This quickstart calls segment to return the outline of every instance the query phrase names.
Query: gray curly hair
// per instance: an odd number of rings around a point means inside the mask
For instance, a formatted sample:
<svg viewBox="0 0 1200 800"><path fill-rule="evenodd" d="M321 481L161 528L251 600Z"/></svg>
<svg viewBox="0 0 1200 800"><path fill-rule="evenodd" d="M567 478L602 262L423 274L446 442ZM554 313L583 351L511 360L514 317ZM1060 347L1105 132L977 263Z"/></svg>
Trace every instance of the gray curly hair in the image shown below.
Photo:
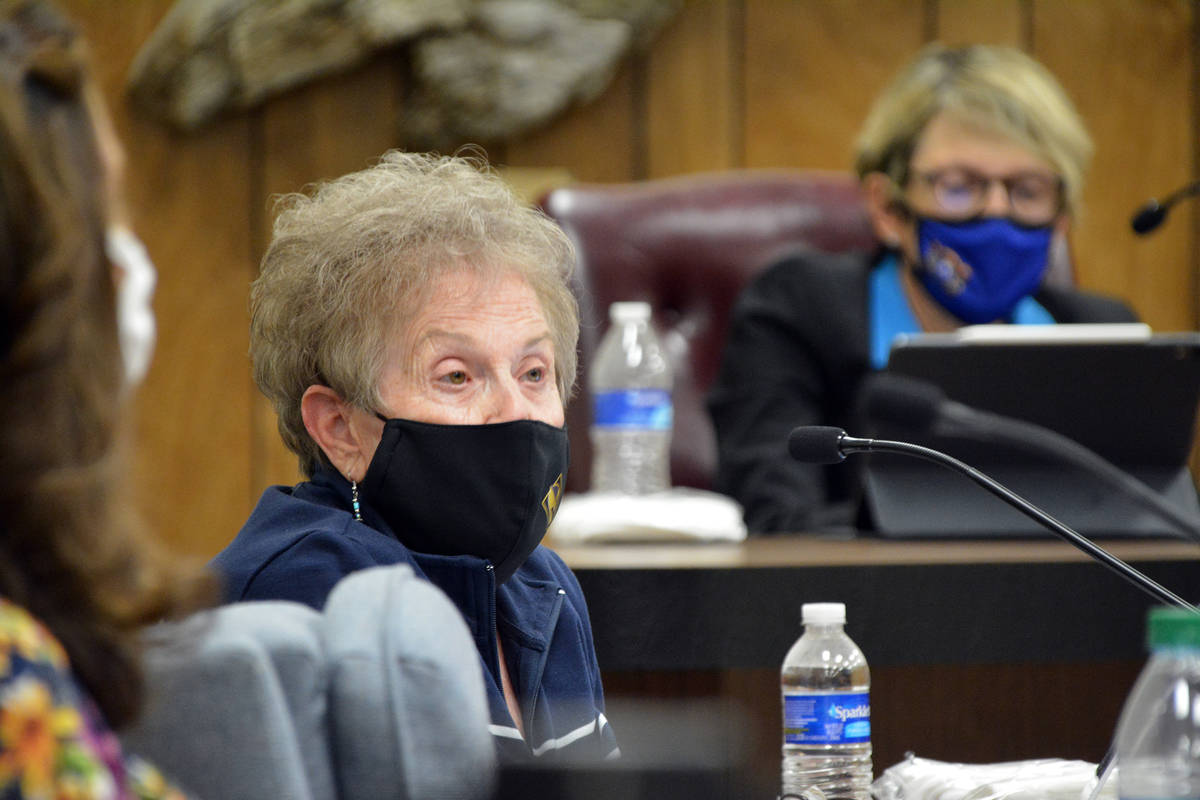
<svg viewBox="0 0 1200 800"><path fill-rule="evenodd" d="M442 274L466 268L485 276L511 271L521 276L534 291L549 326L555 352L557 385L564 404L573 392L577 368L578 308L569 283L576 256L570 240L550 218L521 202L478 154L440 156L390 151L372 167L316 186L306 193L285 195L278 200L272 239L252 287L250 347L255 383L274 406L283 442L299 457L301 470L308 476L327 458L307 432L301 414L301 399L310 385L327 385L352 405L372 411L383 407L377 390L389 335L410 322Z"/></svg>

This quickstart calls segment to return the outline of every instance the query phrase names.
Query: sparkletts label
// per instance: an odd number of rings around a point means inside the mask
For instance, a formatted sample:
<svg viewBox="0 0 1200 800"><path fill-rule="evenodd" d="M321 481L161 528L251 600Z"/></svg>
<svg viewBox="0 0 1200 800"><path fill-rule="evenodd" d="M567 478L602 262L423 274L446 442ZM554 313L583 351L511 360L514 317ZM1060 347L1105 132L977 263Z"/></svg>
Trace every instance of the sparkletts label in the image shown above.
<svg viewBox="0 0 1200 800"><path fill-rule="evenodd" d="M787 694L784 698L784 734L785 744L804 745L834 745L866 743L870 741L870 716L869 693L862 692L837 694Z"/></svg>

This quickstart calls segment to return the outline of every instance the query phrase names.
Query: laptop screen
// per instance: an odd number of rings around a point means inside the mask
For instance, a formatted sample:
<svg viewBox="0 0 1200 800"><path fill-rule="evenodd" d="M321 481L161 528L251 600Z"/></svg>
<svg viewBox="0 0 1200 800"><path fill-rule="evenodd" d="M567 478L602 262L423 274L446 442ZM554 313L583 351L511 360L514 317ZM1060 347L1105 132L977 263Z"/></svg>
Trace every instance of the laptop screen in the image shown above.
<svg viewBox="0 0 1200 800"><path fill-rule="evenodd" d="M1187 465L1195 435L1197 404L1200 393L1200 333L1151 335L1146 326L1054 326L1026 331L1017 326L982 326L948 334L921 334L896 342L886 370L939 386L946 398L976 409L1046 427L1097 453L1200 518L1195 489ZM1081 532L1097 535L1174 535L1174 529L1107 488L1093 475L1045 453L969 435L946 436L930 430L907 430L893 423L880 423L867 431L872 436L913 442L940 450L978 468ZM1041 535L1041 528L964 478L936 465L898 456L872 455L863 469L865 498L876 529L884 536L934 536Z"/></svg>
<svg viewBox="0 0 1200 800"><path fill-rule="evenodd" d="M1200 333L1168 334L1141 337L1126 335L1126 326L1061 326L1030 332L1014 326L978 326L958 334L914 335L898 342L889 355L888 371L928 381L942 389L948 398L970 407L1027 421L1055 430L1120 465L1183 466L1191 450L1200 388ZM1095 331L1089 338L1068 329L1077 327ZM1135 325L1131 334L1144 327Z"/></svg>

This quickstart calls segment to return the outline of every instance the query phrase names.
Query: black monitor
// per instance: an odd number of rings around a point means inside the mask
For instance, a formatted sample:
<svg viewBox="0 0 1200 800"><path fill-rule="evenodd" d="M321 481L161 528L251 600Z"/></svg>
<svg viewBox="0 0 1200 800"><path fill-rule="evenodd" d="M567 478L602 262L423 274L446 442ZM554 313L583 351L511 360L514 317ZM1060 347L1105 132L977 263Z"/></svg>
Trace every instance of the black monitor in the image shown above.
<svg viewBox="0 0 1200 800"><path fill-rule="evenodd" d="M1152 335L1143 325L975 326L950 334L924 334L901 338L892 349L886 371L924 380L941 388L947 398L973 408L1031 422L1072 439L1152 487L1200 527L1200 506L1188 462L1195 434L1197 402L1200 397L1200 333ZM956 432L953 436L889 423L873 423L870 436L914 442L940 450L976 467L1084 535L1109 537L1180 536L1178 529L1087 472L1044 453ZM1042 527L962 476L931 463L896 455L871 454L864 467L864 500L876 531L885 538L1046 536Z"/></svg>

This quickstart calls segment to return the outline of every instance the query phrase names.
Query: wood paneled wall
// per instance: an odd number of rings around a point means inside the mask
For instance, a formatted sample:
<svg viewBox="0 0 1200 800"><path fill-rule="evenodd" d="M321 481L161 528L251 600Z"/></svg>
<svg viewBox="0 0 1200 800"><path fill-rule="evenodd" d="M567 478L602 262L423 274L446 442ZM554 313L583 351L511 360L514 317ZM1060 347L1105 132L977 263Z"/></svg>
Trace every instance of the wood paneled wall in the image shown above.
<svg viewBox="0 0 1200 800"><path fill-rule="evenodd" d="M1048 65L1075 99L1097 142L1095 163L1073 244L1082 285L1126 297L1158 331L1192 329L1197 325L1196 284L1198 205L1180 207L1153 237L1138 240L1129 232L1128 217L1137 204L1187 182L1196 172L1198 66L1197 2L1185 0L690 0L649 51L630 60L602 97L521 141L485 144L495 162L516 167L556 167L586 181L625 181L739 167L848 168L851 142L874 94L926 40L981 41L1020 45ZM193 135L177 135L131 111L122 93L124 77L132 58L172 1L61 0L91 38L101 79L130 156L129 190L138 229L160 268L157 308L161 337L152 371L139 399L134 480L151 523L180 551L212 555L235 534L264 486L296 479L295 463L278 442L272 413L258 395L250 379L247 354L247 290L269 232L271 195L365 166L382 151L399 143L394 122L403 109L403 53L383 54L359 70L300 89L253 112L231 116Z"/></svg>

